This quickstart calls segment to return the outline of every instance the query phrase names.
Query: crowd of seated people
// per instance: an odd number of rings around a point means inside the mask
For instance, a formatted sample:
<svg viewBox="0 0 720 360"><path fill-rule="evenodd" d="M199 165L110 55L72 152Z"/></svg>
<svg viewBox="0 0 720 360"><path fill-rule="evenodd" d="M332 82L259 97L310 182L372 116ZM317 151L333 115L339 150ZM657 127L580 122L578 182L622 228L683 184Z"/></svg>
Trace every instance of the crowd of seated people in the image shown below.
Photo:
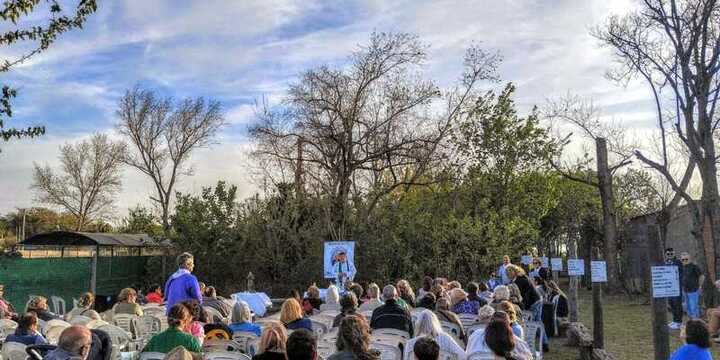
<svg viewBox="0 0 720 360"><path fill-rule="evenodd" d="M465 287L458 280L424 277L416 295L409 281L402 279L381 288L375 283L348 283L343 290L329 284L323 298L317 285L311 285L303 296L296 290L282 304L277 321L253 322L253 316L247 303L240 301L231 306L210 286L202 286L192 274L193 262L191 255L184 253L178 260L180 268L169 280L164 289L156 285L150 287L147 296L140 295L130 287L122 290L111 313L143 316L141 303L168 304L162 293L172 292L174 301L166 310L168 328L152 337L142 351L149 352L171 353L179 347L191 353L201 353L205 336L203 325L214 320L203 311L204 306L213 308L230 320L227 326L230 333L251 333L259 337L252 359L309 359L317 358L317 339L313 333L313 317L323 313L332 314L330 327L337 328L336 352L329 359L378 359L380 354L371 347L371 337L374 331L386 328L405 332L409 337L403 350L407 360L411 355L419 359L433 358L439 352L454 354L458 360L464 360L470 353L481 352L514 359L531 359L531 347L524 341L522 312L531 313L533 322L541 319L542 304L557 303L557 316L567 316L567 300L561 289L550 279L532 279L523 268L509 263L503 265L506 283L499 277L490 281L468 282ZM41 344L47 342L38 330L38 318L45 320L61 318L48 310L46 298L36 296L27 306L28 313L20 316L17 331L6 340L28 344ZM81 315L97 320L102 317L93 309L94 295L87 292L81 296L76 307L66 314L66 320ZM0 291L0 310L7 308L6 314L12 312L10 304L3 299ZM476 320L471 328L465 328L462 320L474 315ZM289 349L298 349L298 354L291 353ZM173 283L186 289L173 288ZM79 349L70 347L75 354ZM536 272L544 276L548 272Z"/></svg>

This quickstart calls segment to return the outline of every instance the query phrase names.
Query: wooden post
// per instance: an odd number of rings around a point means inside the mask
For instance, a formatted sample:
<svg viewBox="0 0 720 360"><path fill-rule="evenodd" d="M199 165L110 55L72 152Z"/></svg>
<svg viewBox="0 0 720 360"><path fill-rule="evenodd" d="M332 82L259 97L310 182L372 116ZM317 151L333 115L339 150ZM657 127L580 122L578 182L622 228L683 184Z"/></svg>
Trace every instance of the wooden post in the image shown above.
<svg viewBox="0 0 720 360"><path fill-rule="evenodd" d="M607 277L609 289L613 292L618 288L618 282L616 262L615 256L616 252L616 229L612 183L612 177L608 163L607 144L605 138L596 138L596 145L597 175L603 213L604 257L607 265ZM602 302L602 283L592 283L593 301L593 347L600 349L604 349L604 328Z"/></svg>
<svg viewBox="0 0 720 360"><path fill-rule="evenodd" d="M649 290L651 299L652 309L652 323L653 339L655 360L665 360L670 358L669 337L669 332L667 324L667 312L668 304L666 298L654 298L652 295L652 286ZM661 244L661 240L659 236L653 236L650 234L648 254L649 262L650 266L657 266L664 265L663 251L665 247Z"/></svg>
<svg viewBox="0 0 720 360"><path fill-rule="evenodd" d="M247 291L249 292L253 292L254 284L254 276L252 272L249 272L246 279L247 281Z"/></svg>
<svg viewBox="0 0 720 360"><path fill-rule="evenodd" d="M621 289L616 257L617 253L616 230L617 232L614 202L614 197L612 179L612 175L608 164L607 141L603 138L597 138L596 143L597 175L603 213L603 221L604 259L607 265L607 281L608 290L612 293L618 293Z"/></svg>
<svg viewBox="0 0 720 360"><path fill-rule="evenodd" d="M569 314L569 318L570 322L578 322L578 276L569 276L569 287L568 296ZM577 243L575 238L570 241L570 245L568 255L568 259L572 259L577 258Z"/></svg>
<svg viewBox="0 0 720 360"><path fill-rule="evenodd" d="M91 271L90 290L93 294L98 295L96 294L97 284L97 270L98 260L100 249L99 245L95 247L95 251L91 262Z"/></svg>

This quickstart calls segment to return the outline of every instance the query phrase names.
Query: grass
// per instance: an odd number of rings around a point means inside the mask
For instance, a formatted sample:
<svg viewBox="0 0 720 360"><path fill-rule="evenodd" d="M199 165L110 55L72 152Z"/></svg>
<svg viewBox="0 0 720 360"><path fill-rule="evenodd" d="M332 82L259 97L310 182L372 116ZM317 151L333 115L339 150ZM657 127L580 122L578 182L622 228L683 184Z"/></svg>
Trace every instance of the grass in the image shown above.
<svg viewBox="0 0 720 360"><path fill-rule="evenodd" d="M626 295L616 297L605 297L605 302L603 310L604 318L605 348L619 360L631 359L633 360L654 359L654 354L651 325L652 321L651 308L649 304L645 304L648 299L644 297L636 297L629 299ZM553 338L551 342L551 352L547 353L544 358L550 360L575 360L579 358L579 349L565 346L565 339ZM590 291L582 289L579 293L580 303L580 321L592 330L592 297ZM670 349L671 353L682 344L678 331L670 331ZM720 345L715 344L711 350L714 359L720 359ZM668 322L671 317L668 313Z"/></svg>

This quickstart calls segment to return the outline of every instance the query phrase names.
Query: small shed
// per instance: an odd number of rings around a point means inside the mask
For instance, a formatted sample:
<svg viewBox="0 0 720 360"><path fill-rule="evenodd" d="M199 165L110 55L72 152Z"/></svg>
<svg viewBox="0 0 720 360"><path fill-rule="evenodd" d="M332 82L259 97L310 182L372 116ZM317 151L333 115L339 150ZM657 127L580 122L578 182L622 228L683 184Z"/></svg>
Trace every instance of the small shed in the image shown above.
<svg viewBox="0 0 720 360"><path fill-rule="evenodd" d="M32 236L19 243L15 249L19 257L5 257L0 260L0 282L5 283L7 296L17 302L24 303L26 296L30 294L60 296L69 304L83 292L88 290L100 296L105 296L109 299L124 287L145 285L149 277L148 267L151 262L164 268L166 256L170 255L171 249L167 241L158 241L145 234L92 233L65 231L53 231ZM155 274L161 270L156 268Z"/></svg>

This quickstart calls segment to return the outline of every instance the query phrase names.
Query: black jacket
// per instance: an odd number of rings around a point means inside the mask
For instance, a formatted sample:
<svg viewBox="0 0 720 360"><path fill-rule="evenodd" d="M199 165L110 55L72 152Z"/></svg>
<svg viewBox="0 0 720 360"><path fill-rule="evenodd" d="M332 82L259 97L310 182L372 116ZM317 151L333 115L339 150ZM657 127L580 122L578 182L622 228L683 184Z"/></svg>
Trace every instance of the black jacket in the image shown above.
<svg viewBox="0 0 720 360"><path fill-rule="evenodd" d="M373 312L370 325L374 329L390 328L405 331L412 337L414 333L412 319L409 312L402 307L398 305L394 299L386 300L385 304L375 309Z"/></svg>
<svg viewBox="0 0 720 360"><path fill-rule="evenodd" d="M529 310L532 305L540 299L540 297L535 288L526 275L524 275L515 277L514 283L518 286L522 297L522 303L524 310Z"/></svg>

